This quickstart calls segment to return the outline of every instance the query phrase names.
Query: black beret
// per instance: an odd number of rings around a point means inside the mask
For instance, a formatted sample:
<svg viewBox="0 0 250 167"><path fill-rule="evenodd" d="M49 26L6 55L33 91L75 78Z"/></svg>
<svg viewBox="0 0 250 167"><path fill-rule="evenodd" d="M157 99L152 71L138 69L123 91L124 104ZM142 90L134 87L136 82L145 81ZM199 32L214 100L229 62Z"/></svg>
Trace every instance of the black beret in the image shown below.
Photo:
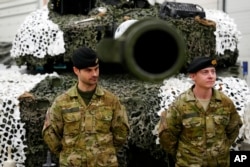
<svg viewBox="0 0 250 167"><path fill-rule="evenodd" d="M188 73L194 73L202 69L209 67L216 67L217 63L216 59L215 59L208 57L198 57L194 58L192 62L190 64L187 70Z"/></svg>
<svg viewBox="0 0 250 167"><path fill-rule="evenodd" d="M96 54L92 49L86 47L82 47L74 51L71 59L72 59L73 66L77 67L79 69L84 69L84 68L96 66L99 62L99 61Z"/></svg>

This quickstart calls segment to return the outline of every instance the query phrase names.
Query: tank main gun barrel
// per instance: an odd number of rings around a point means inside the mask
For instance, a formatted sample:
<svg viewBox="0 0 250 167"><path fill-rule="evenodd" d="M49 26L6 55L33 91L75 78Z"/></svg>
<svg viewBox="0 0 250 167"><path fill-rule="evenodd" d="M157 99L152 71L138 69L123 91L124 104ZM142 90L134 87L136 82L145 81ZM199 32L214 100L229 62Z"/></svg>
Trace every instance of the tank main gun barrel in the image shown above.
<svg viewBox="0 0 250 167"><path fill-rule="evenodd" d="M176 28L170 25L166 22L155 18L146 18L135 22L129 26L121 36L115 39L113 38L103 38L98 44L96 49L99 59L105 63L117 63L121 64L132 74L136 77L142 80L149 81L160 81L165 79L175 74L177 74L182 67L185 61L185 45L184 40L180 33L176 29Z"/></svg>

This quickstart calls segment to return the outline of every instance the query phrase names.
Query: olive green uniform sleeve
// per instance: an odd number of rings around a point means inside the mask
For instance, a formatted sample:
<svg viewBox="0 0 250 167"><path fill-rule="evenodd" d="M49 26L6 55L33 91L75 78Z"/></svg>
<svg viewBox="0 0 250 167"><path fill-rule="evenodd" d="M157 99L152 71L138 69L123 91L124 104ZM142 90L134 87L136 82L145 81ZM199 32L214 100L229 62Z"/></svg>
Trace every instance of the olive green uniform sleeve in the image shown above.
<svg viewBox="0 0 250 167"><path fill-rule="evenodd" d="M60 110L57 106L55 101L52 106L47 111L45 120L42 132L42 135L45 142L53 153L58 155L60 153L62 145L61 144L63 123L62 122L61 113L60 115Z"/></svg>
<svg viewBox="0 0 250 167"><path fill-rule="evenodd" d="M232 105L230 107L232 112L231 113L230 117L230 121L226 128L226 134L228 139L230 143L230 145L232 145L236 139L239 133L240 128L242 127L243 123L235 107L232 102Z"/></svg>
<svg viewBox="0 0 250 167"><path fill-rule="evenodd" d="M112 126L111 130L113 134L113 142L116 149L119 150L123 145L126 141L129 134L130 127L128 122L128 118L125 107L123 105L122 106L118 100L117 101L114 107L114 109L115 109L113 118L112 122Z"/></svg>
<svg viewBox="0 0 250 167"><path fill-rule="evenodd" d="M159 137L159 141L162 147L167 153L171 154L173 158L175 157L177 148L179 135L181 131L181 122L180 117L176 109L173 104L168 110L162 112L161 115L160 120L158 124L159 126L158 131Z"/></svg>

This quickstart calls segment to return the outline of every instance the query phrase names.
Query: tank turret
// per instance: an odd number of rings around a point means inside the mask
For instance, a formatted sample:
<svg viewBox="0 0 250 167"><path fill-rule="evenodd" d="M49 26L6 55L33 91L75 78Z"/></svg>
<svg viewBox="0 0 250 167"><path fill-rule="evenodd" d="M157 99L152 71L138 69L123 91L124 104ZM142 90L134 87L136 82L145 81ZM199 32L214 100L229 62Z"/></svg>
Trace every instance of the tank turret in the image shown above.
<svg viewBox="0 0 250 167"><path fill-rule="evenodd" d="M234 65L238 57L238 51L237 47L238 37L237 31L233 31L229 33L222 31L216 27L222 27L217 23L209 19L209 15L202 14L200 18L199 13L193 13L184 17L179 17L177 12L173 13L168 10L169 2L151 5L145 1L141 3L133 1L112 1L102 2L97 1L89 7L76 10L68 9L62 5L56 6L56 1L50 1L47 8L33 12L24 22L21 26L13 42L13 46L11 51L11 55L16 61L17 65L27 65L28 69L41 69L47 72L51 72L57 69L71 69L71 56L74 50L79 47L84 45L97 51L98 55L103 63L119 64L127 71L134 75L139 79L153 81L158 81L180 72L185 72L186 67L191 61L195 57L203 55L217 58L219 66L223 67ZM133 24L129 25L124 32L120 33L118 38L116 33L123 23L136 20ZM217 40L220 35L228 38L228 40ZM234 29L233 25L228 25L229 29ZM110 69L114 72L113 68Z"/></svg>

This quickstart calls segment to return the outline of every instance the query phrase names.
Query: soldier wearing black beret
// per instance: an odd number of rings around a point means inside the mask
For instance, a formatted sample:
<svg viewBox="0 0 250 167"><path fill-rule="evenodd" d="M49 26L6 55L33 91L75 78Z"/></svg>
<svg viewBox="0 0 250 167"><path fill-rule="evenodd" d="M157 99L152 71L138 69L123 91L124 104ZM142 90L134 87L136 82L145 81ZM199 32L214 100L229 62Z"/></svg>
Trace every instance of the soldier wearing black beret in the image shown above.
<svg viewBox="0 0 250 167"><path fill-rule="evenodd" d="M96 54L92 49L86 47L82 47L74 51L71 59L72 59L73 66L78 68L79 69L83 69L88 67L92 67L98 65L99 63L99 62L98 58Z"/></svg>
<svg viewBox="0 0 250 167"><path fill-rule="evenodd" d="M159 134L160 143L164 150L172 156L175 162L175 167L184 167L197 166L216 167L221 166L226 167L230 167L230 147L235 141L239 133L242 123L241 119L232 100L220 91L214 88L214 86L216 79L216 60L209 57L196 57L190 64L187 70L194 84L184 92L180 94L167 110L162 112L158 130Z"/></svg>
<svg viewBox="0 0 250 167"><path fill-rule="evenodd" d="M74 52L72 56L73 71L77 77L77 83L70 88L65 92L57 97L50 108L48 109L42 132L44 141L46 142L52 152L59 156L60 167L71 167L75 166L80 167L87 167L108 166L117 167L119 166L117 156L116 154L126 141L129 133L129 127L127 114L125 106L121 104L118 97L98 84L99 74L99 61L97 55L92 49L85 47L81 47Z"/></svg>
<svg viewBox="0 0 250 167"><path fill-rule="evenodd" d="M187 70L188 73L194 73L204 68L209 67L216 67L217 63L216 59L215 59L208 57L196 57L190 64Z"/></svg>

